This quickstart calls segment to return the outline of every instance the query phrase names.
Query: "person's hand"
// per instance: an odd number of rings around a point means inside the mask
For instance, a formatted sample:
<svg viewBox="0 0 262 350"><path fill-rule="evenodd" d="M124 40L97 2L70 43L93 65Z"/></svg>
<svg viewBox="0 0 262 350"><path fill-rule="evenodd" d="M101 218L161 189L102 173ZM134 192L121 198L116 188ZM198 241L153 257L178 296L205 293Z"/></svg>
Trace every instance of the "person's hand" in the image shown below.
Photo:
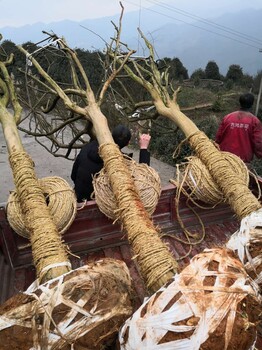
<svg viewBox="0 0 262 350"><path fill-rule="evenodd" d="M140 149L147 149L150 142L151 136L148 134L141 134L139 139L139 143Z"/></svg>

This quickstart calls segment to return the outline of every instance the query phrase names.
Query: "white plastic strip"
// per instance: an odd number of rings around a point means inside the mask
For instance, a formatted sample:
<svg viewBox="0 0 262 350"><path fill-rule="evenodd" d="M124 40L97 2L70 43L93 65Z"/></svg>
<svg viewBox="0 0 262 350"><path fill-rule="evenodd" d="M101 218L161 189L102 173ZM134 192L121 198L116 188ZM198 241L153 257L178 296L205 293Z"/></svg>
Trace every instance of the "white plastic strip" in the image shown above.
<svg viewBox="0 0 262 350"><path fill-rule="evenodd" d="M119 341L121 350L192 350L199 350L201 346L225 319L226 321L225 340L225 349L230 342L238 305L247 295L251 295L258 299L257 290L249 283L249 278L242 264L226 249L206 249L203 253L196 255L182 272L173 276L173 282L163 287L147 300L143 304L125 323L119 333ZM174 340L170 339L166 342L161 341L169 331L174 333ZM213 277L211 285L207 286L205 282L207 277ZM189 331L193 332L191 336L182 334ZM232 285L228 286L228 278L232 281ZM175 333L181 333L177 340ZM209 268L213 266L218 266L214 269ZM236 271L235 275L232 271Z"/></svg>
<svg viewBox="0 0 262 350"><path fill-rule="evenodd" d="M262 232L262 209L260 209L252 213L248 216L242 219L239 230L234 233L229 240L226 245L226 247L238 253L239 260L244 264L246 259L252 264L252 259L249 253L248 248L249 244L254 237L252 237L251 230L257 227L261 227Z"/></svg>
<svg viewBox="0 0 262 350"><path fill-rule="evenodd" d="M53 268L57 267L66 266L72 269L72 266L70 262L66 261L67 262L62 262L48 265L43 269L42 269L41 273L46 272ZM39 284L39 279L36 279L27 289L25 293L32 293L39 287L40 283Z"/></svg>

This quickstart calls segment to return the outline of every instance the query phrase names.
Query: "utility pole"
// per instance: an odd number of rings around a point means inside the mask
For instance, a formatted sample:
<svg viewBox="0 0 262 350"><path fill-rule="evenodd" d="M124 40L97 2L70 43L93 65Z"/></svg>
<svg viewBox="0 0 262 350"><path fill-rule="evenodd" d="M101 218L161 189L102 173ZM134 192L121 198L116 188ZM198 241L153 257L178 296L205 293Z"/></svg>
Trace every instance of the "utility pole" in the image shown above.
<svg viewBox="0 0 262 350"><path fill-rule="evenodd" d="M258 96L257 101L255 115L257 116L259 108L260 98L261 98L262 86L262 71L261 73L260 84ZM259 52L262 52L262 49L260 49Z"/></svg>

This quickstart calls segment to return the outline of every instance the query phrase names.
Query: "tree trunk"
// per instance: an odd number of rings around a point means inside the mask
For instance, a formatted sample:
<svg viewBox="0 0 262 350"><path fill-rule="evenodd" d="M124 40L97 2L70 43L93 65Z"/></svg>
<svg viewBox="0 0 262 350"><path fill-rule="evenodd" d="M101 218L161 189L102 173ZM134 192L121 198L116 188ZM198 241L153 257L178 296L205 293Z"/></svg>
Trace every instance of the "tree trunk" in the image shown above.
<svg viewBox="0 0 262 350"><path fill-rule="evenodd" d="M119 217L125 231L127 232L128 238L138 262L142 274L148 288L153 291L157 290L164 284L171 279L177 270L177 263L166 245L161 240L158 232L142 203L131 175L125 164L123 156L119 148L114 142L105 117L98 106L94 103L85 108L89 118L92 122L100 147L100 153L104 162L104 166L109 177L112 188L119 210Z"/></svg>
<svg viewBox="0 0 262 350"><path fill-rule="evenodd" d="M185 114L180 111L176 101L170 101L169 107L167 107L159 100L155 101L155 105L160 115L168 118L174 122L183 132L190 143L191 147L199 158L207 168L224 195L232 209L237 215L241 219L262 207L257 198L253 195L239 174L236 173L234 169L230 167L230 163L224 158L222 153L218 150L212 141L202 132L196 126Z"/></svg>
<svg viewBox="0 0 262 350"><path fill-rule="evenodd" d="M60 235L51 217L43 194L34 171L34 165L28 154L24 150L16 125L14 118L4 107L0 105L0 118L9 154L9 159L14 177L14 181L20 204L26 228L31 234L30 239L32 247L33 259L38 278L43 282L56 277L69 271L70 269L70 264L67 256L67 252Z"/></svg>

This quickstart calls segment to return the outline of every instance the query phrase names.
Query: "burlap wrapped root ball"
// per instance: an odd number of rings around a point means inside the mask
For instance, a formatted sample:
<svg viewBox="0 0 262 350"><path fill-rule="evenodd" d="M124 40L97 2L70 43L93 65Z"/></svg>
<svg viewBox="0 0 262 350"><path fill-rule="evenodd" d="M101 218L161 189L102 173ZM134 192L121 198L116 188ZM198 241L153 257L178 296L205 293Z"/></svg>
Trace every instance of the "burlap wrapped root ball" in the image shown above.
<svg viewBox="0 0 262 350"><path fill-rule="evenodd" d="M0 346L1 350L57 349L70 350L86 349L99 350L111 345L116 339L119 328L132 313L132 306L131 302L132 294L131 281L128 269L124 262L111 259L105 259L79 268L39 286L36 290L25 292L13 297L0 307Z"/></svg>
<svg viewBox="0 0 262 350"><path fill-rule="evenodd" d="M240 228L232 235L226 245L230 249L234 251L238 256L240 260L244 265L246 270L249 275L258 285L260 289L260 293L262 293L262 230L262 208L247 216L241 220Z"/></svg>
<svg viewBox="0 0 262 350"><path fill-rule="evenodd" d="M144 163L140 163L140 164L129 158L125 159L126 164L130 171L139 194L141 200L145 208L150 215L154 212L160 196L161 192L161 183L160 178L157 172L151 167ZM102 213L103 213L109 218L113 220L117 219L117 206L107 173L106 172L104 167L99 173L94 176L93 182L95 198L97 204Z"/></svg>
<svg viewBox="0 0 262 350"><path fill-rule="evenodd" d="M214 181L210 173L206 167L198 157L192 156L188 158L188 162L183 166L182 177L184 176L184 185L188 186L190 195L193 198L195 198L209 204L217 204L221 202L225 202L226 200L218 186ZM228 166L235 170L236 174L240 176L243 182L248 186L249 182L249 173L248 169L242 160L237 156L231 153L227 152L220 152L226 158L224 159L228 162Z"/></svg>
<svg viewBox="0 0 262 350"><path fill-rule="evenodd" d="M190 263L180 274L176 274L171 283L163 287L146 301L125 323L119 334L119 342L122 350L153 349L168 350L172 349L181 350L244 350L251 349L256 339L256 324L260 311L260 300L256 288L251 284L248 276L239 260L235 258L232 251L220 248L207 250L191 259Z"/></svg>
<svg viewBox="0 0 262 350"><path fill-rule="evenodd" d="M66 180L60 177L55 176L51 177L46 177L38 180L46 199L46 203L50 211L50 213L59 232L62 234L68 229L74 220L77 212L76 198L73 190ZM7 218L10 225L17 234L29 239L30 235L25 226L24 221L19 202L19 199L16 191L13 191L9 196L7 206Z"/></svg>

